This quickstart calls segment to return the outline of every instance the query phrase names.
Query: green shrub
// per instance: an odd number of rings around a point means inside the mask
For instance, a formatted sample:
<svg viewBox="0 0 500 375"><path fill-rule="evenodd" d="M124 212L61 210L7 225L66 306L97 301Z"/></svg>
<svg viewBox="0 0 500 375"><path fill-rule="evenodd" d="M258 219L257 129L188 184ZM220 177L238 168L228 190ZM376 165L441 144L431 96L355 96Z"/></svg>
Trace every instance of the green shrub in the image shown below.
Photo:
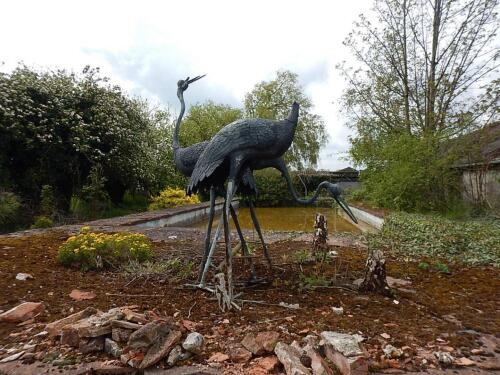
<svg viewBox="0 0 500 375"><path fill-rule="evenodd" d="M261 206L267 206L269 207L283 205L287 205L291 200L291 195L288 191L287 185L285 179L281 177L280 173L272 169L266 169L268 170L256 171L254 174L258 191L256 202Z"/></svg>
<svg viewBox="0 0 500 375"><path fill-rule="evenodd" d="M91 233L89 227L84 227L78 235L70 237L60 246L58 253L58 261L65 266L79 266L84 269L98 269L112 267L117 267L122 264L132 261L143 262L149 260L153 255L151 242L143 234L127 233L125 232L113 234L97 233Z"/></svg>
<svg viewBox="0 0 500 375"><path fill-rule="evenodd" d="M148 208L148 210L156 210L164 208L170 208L177 207L189 204L195 204L200 202L200 201L197 195L187 196L183 189L171 188L167 188L161 192L159 196L153 198L151 203Z"/></svg>
<svg viewBox="0 0 500 375"><path fill-rule="evenodd" d="M58 70L34 70L21 64L8 73L0 72L0 180L8 181L26 201L38 202L43 183L50 183L56 194L57 202L67 204L72 196L80 192L93 165L101 164L107 181L106 190L114 201L118 202L126 189L149 191L157 191L178 174L174 172L171 143L172 135L171 115L168 111L152 109L146 101L130 97L96 70L86 66L81 74Z"/></svg>
<svg viewBox="0 0 500 375"><path fill-rule="evenodd" d="M450 273L449 268L446 264L439 262L438 262L434 264L434 269L439 272L443 273L448 274Z"/></svg>
<svg viewBox="0 0 500 375"><path fill-rule="evenodd" d="M48 185L43 185L41 190L40 199L40 211L43 215L50 216L54 213L55 209L55 201L54 194L52 186Z"/></svg>
<svg viewBox="0 0 500 375"><path fill-rule="evenodd" d="M87 184L82 188L81 197L87 204L89 212L89 216L93 218L95 217L99 217L102 212L110 205L110 198L105 188L105 186L107 179L104 175L103 168L100 164L96 164L91 169L88 178Z"/></svg>
<svg viewBox="0 0 500 375"><path fill-rule="evenodd" d="M370 137L359 137L353 143L350 153L355 163L366 166L360 175L363 186L362 199L378 207L414 212L445 212L455 205L461 200L459 175L452 165L456 162L457 153L450 150L444 155L443 150L445 146L438 137L425 137L421 138L404 133L392 136L377 137L376 141Z"/></svg>
<svg viewBox="0 0 500 375"><path fill-rule="evenodd" d="M53 221L49 217L43 216L37 216L34 223L31 227L35 229L48 228L52 227L54 225Z"/></svg>
<svg viewBox="0 0 500 375"><path fill-rule="evenodd" d="M9 226L16 222L16 217L19 209L21 205L20 200L13 192L0 191L0 230Z"/></svg>
<svg viewBox="0 0 500 375"><path fill-rule="evenodd" d="M418 266L418 267L423 270L427 270L431 267L430 266L427 262L420 262Z"/></svg>
<svg viewBox="0 0 500 375"><path fill-rule="evenodd" d="M500 265L500 220L450 220L440 216L400 213L394 213L385 218L385 222L381 232L371 235L377 240L372 242L383 246L387 246L395 253L411 258L426 257L447 259L454 262L473 265L486 264Z"/></svg>
<svg viewBox="0 0 500 375"><path fill-rule="evenodd" d="M314 260L313 256L310 250L306 249L303 249L296 252L295 252L293 257L296 262L300 264L304 264L310 262Z"/></svg>
<svg viewBox="0 0 500 375"><path fill-rule="evenodd" d="M330 282L325 276L321 275L306 275L302 273L299 275L300 283L300 287L304 289L313 289L316 287L329 286Z"/></svg>

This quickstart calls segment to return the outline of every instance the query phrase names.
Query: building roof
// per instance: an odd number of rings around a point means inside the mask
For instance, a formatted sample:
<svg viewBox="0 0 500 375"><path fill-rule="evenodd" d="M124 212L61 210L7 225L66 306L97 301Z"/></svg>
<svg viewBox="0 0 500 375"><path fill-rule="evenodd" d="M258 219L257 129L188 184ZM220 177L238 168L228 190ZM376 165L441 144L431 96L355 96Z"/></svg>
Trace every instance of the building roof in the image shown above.
<svg viewBox="0 0 500 375"><path fill-rule="evenodd" d="M342 169L340 169L333 172L340 173L357 173L359 172L355 169L351 167L347 167Z"/></svg>
<svg viewBox="0 0 500 375"><path fill-rule="evenodd" d="M482 128L458 138L454 143L459 145L463 142L468 145L468 152L464 152L463 158L459 159L455 166L459 168L468 168L485 164L496 165L500 164L500 122L495 122L485 126Z"/></svg>

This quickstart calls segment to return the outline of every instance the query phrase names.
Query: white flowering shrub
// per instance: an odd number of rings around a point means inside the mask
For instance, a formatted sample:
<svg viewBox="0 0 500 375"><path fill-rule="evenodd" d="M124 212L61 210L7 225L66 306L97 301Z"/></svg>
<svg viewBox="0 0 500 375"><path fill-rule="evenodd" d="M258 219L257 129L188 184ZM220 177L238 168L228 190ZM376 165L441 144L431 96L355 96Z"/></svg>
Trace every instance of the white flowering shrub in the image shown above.
<svg viewBox="0 0 500 375"><path fill-rule="evenodd" d="M98 69L85 68L81 76L61 70L40 72L21 65L9 73L0 73L0 170L3 174L0 185L10 186L23 197L35 201L39 200L42 185L49 184L54 188L54 192L68 204L71 196L79 194L93 166L101 165L106 182L106 190L113 201L119 201L126 189L134 191L143 190L154 193L164 187L168 179L174 175L170 137L171 121L169 113L165 111L152 111L144 101L126 96L118 86L112 86L107 79L100 76Z"/></svg>

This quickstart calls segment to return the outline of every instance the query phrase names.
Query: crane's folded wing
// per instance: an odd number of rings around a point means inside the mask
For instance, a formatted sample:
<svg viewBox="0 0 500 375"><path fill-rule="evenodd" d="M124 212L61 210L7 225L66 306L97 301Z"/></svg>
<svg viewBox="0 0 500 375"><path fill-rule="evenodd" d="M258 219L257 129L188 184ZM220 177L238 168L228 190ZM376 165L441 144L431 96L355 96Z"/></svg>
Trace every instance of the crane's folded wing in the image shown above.
<svg viewBox="0 0 500 375"><path fill-rule="evenodd" d="M277 137L273 129L273 125L274 121L258 119L247 119L233 122L222 129L214 136L199 158L193 171L190 182L188 186L188 193L192 193L197 191L204 180L211 176L230 154L239 150L243 151L246 150L266 151L275 144Z"/></svg>

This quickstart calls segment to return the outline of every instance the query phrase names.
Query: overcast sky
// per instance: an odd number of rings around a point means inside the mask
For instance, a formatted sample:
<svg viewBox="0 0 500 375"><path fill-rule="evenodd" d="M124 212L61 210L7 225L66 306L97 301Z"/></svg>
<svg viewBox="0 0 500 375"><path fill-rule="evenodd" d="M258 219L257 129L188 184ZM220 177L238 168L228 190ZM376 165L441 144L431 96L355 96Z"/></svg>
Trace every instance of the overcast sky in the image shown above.
<svg viewBox="0 0 500 375"><path fill-rule="evenodd" d="M79 72L86 65L99 66L102 72L133 95L139 95L177 111L176 81L189 75L208 74L205 78L192 86L185 96L188 105L208 99L241 107L243 97L257 82L272 79L278 69L287 69L297 73L306 92L312 99L317 113L325 119L330 140L321 153L319 168L336 169L349 165L343 158L348 147L349 132L339 111L338 99L345 85L335 68L336 64L350 57L341 42L352 28L352 24L360 13L369 11L372 0L326 1L189 1L183 0L173 1L38 1L2 1L2 15L0 23L0 61L5 63L0 69L8 72L20 61L36 68L63 68Z"/></svg>

